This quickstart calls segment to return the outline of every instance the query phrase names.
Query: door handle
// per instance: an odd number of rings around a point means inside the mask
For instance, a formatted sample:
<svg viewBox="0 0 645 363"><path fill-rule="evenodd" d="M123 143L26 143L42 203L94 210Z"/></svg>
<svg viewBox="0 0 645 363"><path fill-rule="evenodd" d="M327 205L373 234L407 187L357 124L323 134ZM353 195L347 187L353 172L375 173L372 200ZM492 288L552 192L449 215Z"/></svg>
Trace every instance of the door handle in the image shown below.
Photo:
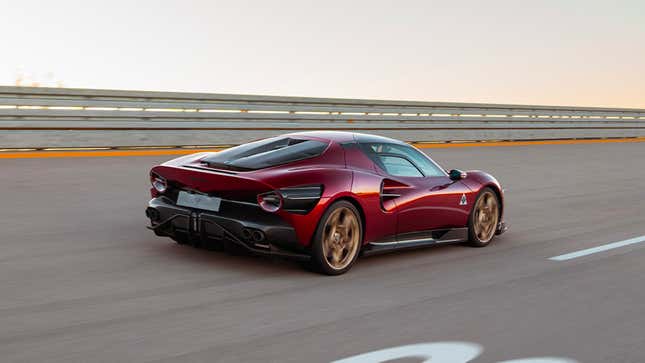
<svg viewBox="0 0 645 363"><path fill-rule="evenodd" d="M438 185L433 187L429 190L432 191L439 191L447 188L449 186L447 185Z"/></svg>
<svg viewBox="0 0 645 363"><path fill-rule="evenodd" d="M401 196L402 195L394 193L386 192L381 192L380 195L381 198L397 198Z"/></svg>

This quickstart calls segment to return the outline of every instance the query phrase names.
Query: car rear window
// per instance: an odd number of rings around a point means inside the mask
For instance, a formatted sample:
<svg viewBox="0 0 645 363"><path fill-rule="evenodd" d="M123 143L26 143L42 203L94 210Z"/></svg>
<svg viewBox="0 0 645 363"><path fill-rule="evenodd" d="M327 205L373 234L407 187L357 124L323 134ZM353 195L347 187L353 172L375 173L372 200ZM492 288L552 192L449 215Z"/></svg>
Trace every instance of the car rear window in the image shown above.
<svg viewBox="0 0 645 363"><path fill-rule="evenodd" d="M321 154L326 148L328 143L322 141L290 138L278 137L280 138L271 138L257 141L231 148L214 154L202 160L202 162L206 163L211 167L223 169L241 171L256 170L289 163L317 156Z"/></svg>

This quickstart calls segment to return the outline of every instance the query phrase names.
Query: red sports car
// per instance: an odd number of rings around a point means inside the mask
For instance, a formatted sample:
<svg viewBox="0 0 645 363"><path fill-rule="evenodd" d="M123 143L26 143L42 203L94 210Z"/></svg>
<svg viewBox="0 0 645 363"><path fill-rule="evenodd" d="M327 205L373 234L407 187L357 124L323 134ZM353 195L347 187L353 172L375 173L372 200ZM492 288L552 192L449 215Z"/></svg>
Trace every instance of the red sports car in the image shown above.
<svg viewBox="0 0 645 363"><path fill-rule="evenodd" d="M145 213L151 222L150 228L158 235L171 237L180 244L234 244L256 253L287 256L307 260L319 272L332 275L342 274L351 267L359 255L432 244L464 242L479 248L488 245L495 235L507 230L503 219L504 199L503 190L495 178L485 172L452 170L447 172L425 154L406 143L385 137L347 132L316 131L288 134L252 142L218 152L197 153L172 160L151 169L152 197Z"/></svg>

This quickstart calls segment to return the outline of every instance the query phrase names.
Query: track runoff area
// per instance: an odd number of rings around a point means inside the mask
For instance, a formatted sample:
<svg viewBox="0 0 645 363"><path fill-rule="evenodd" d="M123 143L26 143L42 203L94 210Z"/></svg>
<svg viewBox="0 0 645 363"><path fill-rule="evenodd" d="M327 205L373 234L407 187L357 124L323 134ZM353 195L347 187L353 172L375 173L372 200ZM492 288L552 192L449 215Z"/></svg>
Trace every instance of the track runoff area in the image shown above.
<svg viewBox="0 0 645 363"><path fill-rule="evenodd" d="M506 189L506 216L511 229L487 248L475 249L453 245L361 258L351 272L336 279L310 274L289 261L231 255L181 246L157 237L145 229L144 207L148 197L147 172L152 165L197 149L2 152L0 182L4 186L0 214L3 247L0 251L0 354L4 361L40 361L59 362L100 360L161 362L184 361L235 362L381 362L411 359L450 363L475 362L535 363L644 362L645 290L641 279L645 272L645 189L641 187L645 176L645 143L634 140L569 140L559 142L437 144L417 145L446 168L483 169L496 175Z"/></svg>

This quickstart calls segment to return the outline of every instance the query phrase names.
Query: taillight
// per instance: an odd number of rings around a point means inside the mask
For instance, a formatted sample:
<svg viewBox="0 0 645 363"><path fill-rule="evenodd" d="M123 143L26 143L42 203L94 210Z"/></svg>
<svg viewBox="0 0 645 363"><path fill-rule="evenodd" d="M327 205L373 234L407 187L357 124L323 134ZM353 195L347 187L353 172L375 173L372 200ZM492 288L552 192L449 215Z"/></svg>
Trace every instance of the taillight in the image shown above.
<svg viewBox="0 0 645 363"><path fill-rule="evenodd" d="M167 189L168 185L166 179L156 174L152 173L151 172L150 179L151 183L153 187L156 191L160 193L164 193Z"/></svg>
<svg viewBox="0 0 645 363"><path fill-rule="evenodd" d="M268 212L277 212L281 208L283 203L282 196L278 193L274 191L273 191L257 195L257 199L258 203L262 209Z"/></svg>

